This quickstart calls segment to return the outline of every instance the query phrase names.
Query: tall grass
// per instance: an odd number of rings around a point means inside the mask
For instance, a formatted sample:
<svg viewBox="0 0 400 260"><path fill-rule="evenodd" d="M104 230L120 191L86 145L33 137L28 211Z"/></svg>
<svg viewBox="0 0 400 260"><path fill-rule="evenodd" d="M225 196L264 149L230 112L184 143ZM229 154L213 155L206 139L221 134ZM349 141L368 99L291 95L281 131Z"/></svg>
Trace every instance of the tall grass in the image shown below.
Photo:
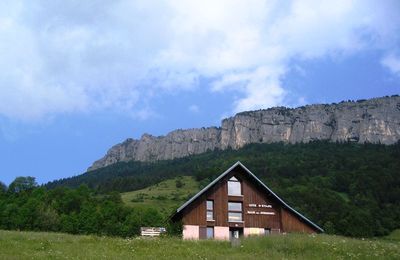
<svg viewBox="0 0 400 260"><path fill-rule="evenodd" d="M243 239L239 247L232 247L230 243L225 241L186 241L176 238L157 238L153 239L137 238L128 239L92 236L81 236L53 233L18 232L14 231L0 231L0 259L126 259L250 259L254 258L271 259L400 259L400 242L391 240L377 240L373 239L367 240L349 238L345 237L324 235L305 235L295 234Z"/></svg>

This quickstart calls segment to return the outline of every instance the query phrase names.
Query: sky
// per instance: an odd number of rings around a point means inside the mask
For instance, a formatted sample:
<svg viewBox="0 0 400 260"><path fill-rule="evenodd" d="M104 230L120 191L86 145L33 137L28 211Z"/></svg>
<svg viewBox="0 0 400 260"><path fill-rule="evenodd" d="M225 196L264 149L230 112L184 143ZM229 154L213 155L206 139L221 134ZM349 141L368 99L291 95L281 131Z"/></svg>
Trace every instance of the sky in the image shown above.
<svg viewBox="0 0 400 260"><path fill-rule="evenodd" d="M9 185L17 176L34 176L40 183L81 174L96 160L102 157L111 146L129 138L140 138L141 134L164 135L173 130L209 126L219 126L221 120L238 112L280 106L294 107L313 103L328 103L400 94L400 0L277 1L263 0L160 0L156 1L104 0L1 0L0 5L0 164L0 181Z"/></svg>

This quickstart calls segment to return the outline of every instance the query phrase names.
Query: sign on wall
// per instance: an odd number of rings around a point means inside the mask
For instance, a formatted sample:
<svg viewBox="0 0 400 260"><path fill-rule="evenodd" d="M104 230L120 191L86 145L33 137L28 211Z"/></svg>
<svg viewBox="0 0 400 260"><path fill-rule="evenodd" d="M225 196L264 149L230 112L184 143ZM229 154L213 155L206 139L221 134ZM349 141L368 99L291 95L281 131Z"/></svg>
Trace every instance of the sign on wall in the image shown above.
<svg viewBox="0 0 400 260"><path fill-rule="evenodd" d="M272 205L268 204L259 204L251 203L247 205L249 206L248 207L253 209L251 210L247 210L247 214L252 215L275 215L275 212L271 211L264 211L264 209L272 209Z"/></svg>
<svg viewBox="0 0 400 260"><path fill-rule="evenodd" d="M249 204L248 203L249 207L256 208L272 208L272 205L268 204Z"/></svg>

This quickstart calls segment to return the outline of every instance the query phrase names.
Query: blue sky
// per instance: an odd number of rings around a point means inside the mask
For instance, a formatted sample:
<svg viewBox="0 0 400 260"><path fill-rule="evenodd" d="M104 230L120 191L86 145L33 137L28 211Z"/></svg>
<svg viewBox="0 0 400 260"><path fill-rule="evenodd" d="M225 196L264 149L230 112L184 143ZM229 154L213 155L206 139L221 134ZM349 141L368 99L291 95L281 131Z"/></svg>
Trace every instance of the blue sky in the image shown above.
<svg viewBox="0 0 400 260"><path fill-rule="evenodd" d="M111 146L129 137L138 138L144 133L163 135L174 129L219 125L221 119L241 111L279 106L293 107L306 104L337 102L350 99L363 99L400 93L400 1L311 1L224 0L216 1L130 1L126 0L106 1L97 0L77 1L44 1L5 0L0 2L0 159L1 164L0 181L8 184L17 176L35 176L39 183L83 173L93 161L102 157Z"/></svg>

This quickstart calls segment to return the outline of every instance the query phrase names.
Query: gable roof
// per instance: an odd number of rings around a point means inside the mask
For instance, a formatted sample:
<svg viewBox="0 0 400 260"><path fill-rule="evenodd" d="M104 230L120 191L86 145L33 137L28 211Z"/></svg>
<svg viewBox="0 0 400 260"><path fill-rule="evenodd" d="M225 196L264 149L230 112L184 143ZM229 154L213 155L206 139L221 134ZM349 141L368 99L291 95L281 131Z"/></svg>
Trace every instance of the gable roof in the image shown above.
<svg viewBox="0 0 400 260"><path fill-rule="evenodd" d="M191 198L176 210L177 211L173 214L172 218L181 212L189 205L219 181L223 178L235 168L239 166L254 179L259 183L261 187L269 193L276 199L286 208L304 221L312 226L320 232L324 232L324 230L320 227L291 207L284 201L278 196L266 185L248 169L239 161L238 161L210 183Z"/></svg>

